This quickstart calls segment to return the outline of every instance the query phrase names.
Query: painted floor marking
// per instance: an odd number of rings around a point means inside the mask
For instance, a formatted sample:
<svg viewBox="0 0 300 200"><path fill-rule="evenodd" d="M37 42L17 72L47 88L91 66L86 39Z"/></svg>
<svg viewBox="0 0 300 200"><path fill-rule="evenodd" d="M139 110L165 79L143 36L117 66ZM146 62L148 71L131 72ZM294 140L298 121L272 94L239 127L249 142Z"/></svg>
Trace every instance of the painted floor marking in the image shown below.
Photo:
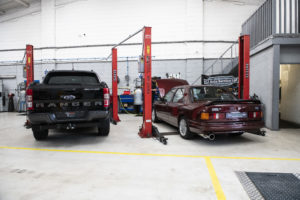
<svg viewBox="0 0 300 200"><path fill-rule="evenodd" d="M215 192L218 200L225 200L226 198L223 191L218 179L218 178L215 171L212 163L210 158L209 157L205 157L205 161L210 175Z"/></svg>
<svg viewBox="0 0 300 200"><path fill-rule="evenodd" d="M169 157L177 157L196 158L208 158L206 157L217 159L237 159L256 160L274 160L293 161L300 161L300 158L276 158L256 157L241 157L213 156L192 155L169 154L162 154L142 153L136 153L116 152L94 151L88 150L73 150L53 149L34 148L22 147L18 147L0 146L0 149L6 149L25 150L44 151L57 152L61 152L80 153L103 154L125 155L145 156Z"/></svg>
<svg viewBox="0 0 300 200"><path fill-rule="evenodd" d="M39 151L60 152L80 153L99 154L124 155L139 156L147 156L168 157L175 157L196 158L204 158L210 175L215 192L218 200L225 200L226 198L213 166L211 159L235 159L256 160L267 160L296 161L300 161L300 158L275 158L253 157L237 157L215 156L210 156L192 155L188 155L166 154L162 154L140 153L136 153L114 152L95 151L87 150L74 150L52 149L34 148L20 147L16 147L0 146L0 149L4 149L25 150Z"/></svg>

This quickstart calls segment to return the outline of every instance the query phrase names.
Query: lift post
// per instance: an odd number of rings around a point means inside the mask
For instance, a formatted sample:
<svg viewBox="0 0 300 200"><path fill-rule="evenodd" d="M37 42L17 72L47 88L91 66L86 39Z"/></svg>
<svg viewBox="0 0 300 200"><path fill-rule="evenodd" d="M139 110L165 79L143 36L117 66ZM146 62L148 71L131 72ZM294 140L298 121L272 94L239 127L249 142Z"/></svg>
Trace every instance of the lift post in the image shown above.
<svg viewBox="0 0 300 200"><path fill-rule="evenodd" d="M116 124L118 123L116 122L120 122L120 120L118 114L118 84L117 67L117 50L116 48L112 48L112 94L113 112L113 123Z"/></svg>
<svg viewBox="0 0 300 200"><path fill-rule="evenodd" d="M250 36L248 35L244 35L239 37L239 59L238 72L239 78L238 97L241 99L249 99L249 89L250 69L250 63L249 65L250 59Z"/></svg>
<svg viewBox="0 0 300 200"><path fill-rule="evenodd" d="M140 137L144 138L153 136L152 133L152 80L151 71L152 67L151 50L151 27L144 27L143 36L143 55L142 55L144 62L144 71L143 92L144 100L143 107L143 122L142 126L139 131L139 133Z"/></svg>
<svg viewBox="0 0 300 200"><path fill-rule="evenodd" d="M31 45L26 45L26 76L27 78L26 87L28 87L28 85L34 81L34 72L33 55L33 46Z"/></svg>

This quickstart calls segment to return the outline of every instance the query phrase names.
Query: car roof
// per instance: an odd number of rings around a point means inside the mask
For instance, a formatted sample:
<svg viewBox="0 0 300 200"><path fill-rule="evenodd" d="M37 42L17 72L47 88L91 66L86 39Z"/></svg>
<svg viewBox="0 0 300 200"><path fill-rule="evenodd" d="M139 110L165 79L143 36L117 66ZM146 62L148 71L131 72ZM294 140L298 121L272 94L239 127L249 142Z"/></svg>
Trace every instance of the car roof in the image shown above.
<svg viewBox="0 0 300 200"><path fill-rule="evenodd" d="M221 86L217 86L207 85L180 85L182 86L177 86L173 88L190 88L205 87L210 87L223 88Z"/></svg>
<svg viewBox="0 0 300 200"><path fill-rule="evenodd" d="M94 71L80 70L52 70L47 73L94 73L95 75L95 72Z"/></svg>

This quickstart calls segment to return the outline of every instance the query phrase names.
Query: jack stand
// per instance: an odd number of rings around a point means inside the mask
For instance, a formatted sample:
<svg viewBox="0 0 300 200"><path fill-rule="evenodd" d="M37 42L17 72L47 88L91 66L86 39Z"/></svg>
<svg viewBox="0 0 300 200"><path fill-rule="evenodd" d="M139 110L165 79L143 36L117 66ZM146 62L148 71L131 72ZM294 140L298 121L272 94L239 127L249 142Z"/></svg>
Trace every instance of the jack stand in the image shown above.
<svg viewBox="0 0 300 200"><path fill-rule="evenodd" d="M31 124L27 119L25 123L24 124L24 128L25 126L27 130L28 129L32 128L32 125Z"/></svg>
<svg viewBox="0 0 300 200"><path fill-rule="evenodd" d="M157 127L152 125L152 136L156 138L157 140L165 145L167 144L167 142L168 138L165 138L162 133L159 132L157 128Z"/></svg>

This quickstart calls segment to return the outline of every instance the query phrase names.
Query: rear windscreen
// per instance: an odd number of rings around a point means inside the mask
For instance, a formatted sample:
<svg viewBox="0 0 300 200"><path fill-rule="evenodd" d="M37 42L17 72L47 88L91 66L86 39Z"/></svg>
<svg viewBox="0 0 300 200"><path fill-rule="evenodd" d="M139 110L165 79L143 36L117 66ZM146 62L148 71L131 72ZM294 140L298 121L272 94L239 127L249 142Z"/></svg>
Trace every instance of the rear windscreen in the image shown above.
<svg viewBox="0 0 300 200"><path fill-rule="evenodd" d="M228 93L227 91L222 88L218 87L193 87L195 88L191 88L191 96L192 94L193 101L210 100L236 100L236 98L232 93Z"/></svg>
<svg viewBox="0 0 300 200"><path fill-rule="evenodd" d="M95 84L99 83L97 76L94 74L77 74L69 73L71 74L63 73L61 74L59 73L55 74L52 74L46 77L46 78L44 81L45 84L54 85L71 85L76 84L74 85L89 84Z"/></svg>

